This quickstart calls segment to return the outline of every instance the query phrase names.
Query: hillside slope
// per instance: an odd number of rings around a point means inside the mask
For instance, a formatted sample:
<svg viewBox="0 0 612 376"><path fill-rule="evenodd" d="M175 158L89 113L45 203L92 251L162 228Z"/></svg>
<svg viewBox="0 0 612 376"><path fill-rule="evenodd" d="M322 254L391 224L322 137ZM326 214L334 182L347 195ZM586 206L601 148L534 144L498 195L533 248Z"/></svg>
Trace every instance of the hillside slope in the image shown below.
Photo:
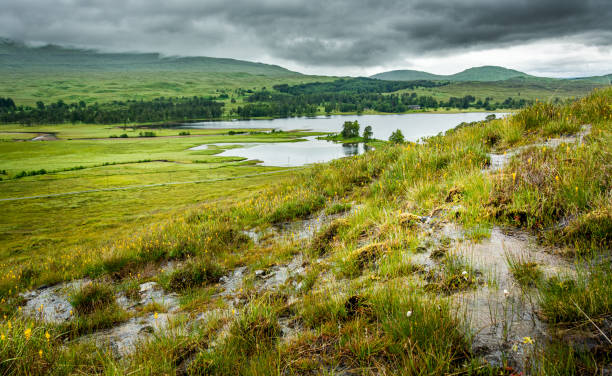
<svg viewBox="0 0 612 376"><path fill-rule="evenodd" d="M480 67L475 67L450 75L437 75L422 71L410 70L397 70L375 74L370 77L385 80L400 80L405 81L423 79L457 81L480 81L485 82L506 80L511 78L524 77L534 77L519 71L497 66L482 66Z"/></svg>
<svg viewBox="0 0 612 376"><path fill-rule="evenodd" d="M278 76L295 75L299 74L278 66L239 60L223 58L201 57L164 57L157 53L104 53L93 50L70 48L53 45L38 47L30 47L18 42L7 40L0 40L0 72L13 71L21 72L28 71L48 71L71 72L92 71L99 72L138 71L142 72L155 71L196 72L243 73Z"/></svg>

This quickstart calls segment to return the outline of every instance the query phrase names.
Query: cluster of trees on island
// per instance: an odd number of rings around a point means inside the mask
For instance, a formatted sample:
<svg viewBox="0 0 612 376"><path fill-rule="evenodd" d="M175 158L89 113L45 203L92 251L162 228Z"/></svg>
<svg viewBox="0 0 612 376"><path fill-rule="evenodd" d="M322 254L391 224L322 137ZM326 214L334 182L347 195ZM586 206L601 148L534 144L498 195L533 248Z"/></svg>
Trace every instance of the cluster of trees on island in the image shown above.
<svg viewBox="0 0 612 376"><path fill-rule="evenodd" d="M359 133L360 127L359 123L356 120L352 122L348 121L344 122L340 135L341 139L347 141L354 140L358 140L360 137ZM398 129L392 133L388 141L394 143L404 143L405 141L402 131ZM366 126L361 137L361 141L365 142L369 142L373 140L373 131L371 126Z"/></svg>

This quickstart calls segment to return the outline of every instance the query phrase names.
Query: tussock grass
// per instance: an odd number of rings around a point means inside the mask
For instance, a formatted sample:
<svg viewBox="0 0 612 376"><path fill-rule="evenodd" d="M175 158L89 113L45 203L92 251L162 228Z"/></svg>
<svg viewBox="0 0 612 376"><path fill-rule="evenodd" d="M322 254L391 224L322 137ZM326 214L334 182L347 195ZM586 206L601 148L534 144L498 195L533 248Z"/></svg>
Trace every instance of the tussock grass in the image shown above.
<svg viewBox="0 0 612 376"><path fill-rule="evenodd" d="M70 297L70 302L76 312L83 315L92 313L95 311L106 308L114 304L115 298L113 289L107 284L97 282L85 284Z"/></svg>
<svg viewBox="0 0 612 376"><path fill-rule="evenodd" d="M321 230L316 234L314 236L311 242L311 248L318 256L323 255L330 251L333 247L333 243L334 239L338 236L338 234L343 228L347 227L347 222L342 219L337 219Z"/></svg>
<svg viewBox="0 0 612 376"><path fill-rule="evenodd" d="M481 273L474 269L465 257L451 253L447 253L441 263L436 270L429 270L426 278L430 284L426 285L428 290L449 293L470 288L474 288L483 282L481 278Z"/></svg>
<svg viewBox="0 0 612 376"><path fill-rule="evenodd" d="M522 286L532 287L537 285L541 280L543 276L543 272L540 270L539 265L526 254L514 254L506 252L505 255L506 261L515 280Z"/></svg>
<svg viewBox="0 0 612 376"><path fill-rule="evenodd" d="M224 269L216 262L208 258L199 258L201 259L191 261L177 270L170 274L167 285L170 289L179 291L203 286L207 284L218 282L220 278L224 275Z"/></svg>
<svg viewBox="0 0 612 376"><path fill-rule="evenodd" d="M590 267L580 267L577 279L560 276L547 279L539 290L542 312L547 321L554 323L571 323L586 322L587 318L580 310L592 318L609 317L612 313L612 274L608 262Z"/></svg>

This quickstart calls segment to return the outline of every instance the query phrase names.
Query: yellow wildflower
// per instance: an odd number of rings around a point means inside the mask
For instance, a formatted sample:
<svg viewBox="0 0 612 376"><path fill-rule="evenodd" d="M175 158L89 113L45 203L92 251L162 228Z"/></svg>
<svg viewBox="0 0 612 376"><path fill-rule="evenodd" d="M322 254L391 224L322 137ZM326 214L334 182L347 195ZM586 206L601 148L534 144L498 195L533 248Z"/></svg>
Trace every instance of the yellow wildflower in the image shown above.
<svg viewBox="0 0 612 376"><path fill-rule="evenodd" d="M50 335L48 331L45 333L45 337L47 340L48 342L50 339Z"/></svg>
<svg viewBox="0 0 612 376"><path fill-rule="evenodd" d="M42 358L43 352L42 350L39 350L39 357Z"/></svg>
<svg viewBox="0 0 612 376"><path fill-rule="evenodd" d="M523 337L523 344L533 344L534 342L532 338L530 337Z"/></svg>
<svg viewBox="0 0 612 376"><path fill-rule="evenodd" d="M26 330L25 328L24 334L26 338L27 341L31 336L31 330L32 329L28 328Z"/></svg>

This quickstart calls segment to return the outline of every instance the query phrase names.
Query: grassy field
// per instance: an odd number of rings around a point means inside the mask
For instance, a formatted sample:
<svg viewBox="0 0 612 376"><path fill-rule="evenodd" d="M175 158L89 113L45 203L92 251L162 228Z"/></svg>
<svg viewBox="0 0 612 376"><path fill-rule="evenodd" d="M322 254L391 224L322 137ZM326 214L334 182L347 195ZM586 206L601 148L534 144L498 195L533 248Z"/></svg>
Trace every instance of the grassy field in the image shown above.
<svg viewBox="0 0 612 376"><path fill-rule="evenodd" d="M13 72L0 75L1 95L11 97L18 104L34 106L38 100L47 103L55 102L60 99L67 103L77 102L82 100L87 103L148 99L161 97L204 96L217 96L221 93L225 92L231 95L233 90L240 88L247 90L259 90L265 87L270 88L274 85L283 83L296 84L320 81L331 81L335 77L296 75L290 76L258 75L243 73L156 72L36 72ZM229 99L225 101L227 106L232 106Z"/></svg>
<svg viewBox="0 0 612 376"><path fill-rule="evenodd" d="M540 102L507 118L463 126L419 144L383 145L365 154L295 171L220 182L29 201L3 205L3 248L0 281L3 319L0 324L0 374L242 374L246 375L371 374L432 375L446 374L511 375L521 372L537 375L597 375L610 365L612 302L609 256L612 228L610 149L612 142L612 89L607 88L564 106ZM229 139L215 134L181 138L70 140L41 143L9 141L0 144L9 177L24 167L55 169L111 161L134 161L144 157L181 162L209 159L210 164L154 162L107 166L1 181L4 196L44 192L44 186L68 188L110 184L233 176L267 169L185 150L206 140ZM35 286L83 277L94 279L70 293L70 317L57 324L27 315L19 293ZM97 333L133 319L150 320L134 350L120 357L110 346L95 341ZM486 347L472 345L479 332L465 317L479 312L475 306L462 303L462 296L485 293L481 315L497 329ZM161 300L130 308L121 308L114 295L139 296L148 281L178 295L175 303ZM517 314L541 325L547 333L538 337L523 326L513 327ZM480 248L495 262L486 267L460 252ZM513 254L507 244L493 243L501 228L508 232L504 240L520 244L521 253ZM493 155L509 160L500 170L492 168ZM272 140L279 136L271 134L245 137ZM508 269L507 282L499 269ZM293 225L302 230L285 233ZM248 237L245 229L260 235Z"/></svg>
<svg viewBox="0 0 612 376"><path fill-rule="evenodd" d="M93 125L59 125L54 126L2 128L2 132L13 132L20 137L25 134L18 132L24 129L34 133L52 133L60 140L15 142L11 140L0 142L1 159L0 168L5 174L0 176L0 199L47 195L69 192L164 183L221 180L207 183L152 187L117 191L95 192L80 195L0 202L1 209L5 214L1 227L2 263L14 264L30 258L52 255L56 249L90 245L132 233L135 227L141 227L168 217L172 213L179 213L198 203L219 198L239 196L246 191L256 190L272 178L265 176L223 181L245 175L272 172L279 168L255 166L252 161L244 162L239 158L214 156L223 149L216 148L193 151L188 149L198 145L222 142L291 142L308 133L243 134L230 136L227 130L190 130L191 135L176 137L179 130L154 129L158 137L136 138L139 130L127 129L128 138L107 138L112 134L119 134L123 129ZM21 171L37 171L45 169L45 174L16 178Z"/></svg>
<svg viewBox="0 0 612 376"><path fill-rule="evenodd" d="M605 84L600 84L587 82L566 80L530 80L513 79L509 80L492 82L456 82L448 85L435 88L420 88L413 91L420 95L427 95L439 99L448 100L449 97L462 97L466 95L471 95L483 99L489 97L496 101L502 102L508 98L532 100L550 101L556 98L563 100L585 96L595 88L605 87Z"/></svg>

